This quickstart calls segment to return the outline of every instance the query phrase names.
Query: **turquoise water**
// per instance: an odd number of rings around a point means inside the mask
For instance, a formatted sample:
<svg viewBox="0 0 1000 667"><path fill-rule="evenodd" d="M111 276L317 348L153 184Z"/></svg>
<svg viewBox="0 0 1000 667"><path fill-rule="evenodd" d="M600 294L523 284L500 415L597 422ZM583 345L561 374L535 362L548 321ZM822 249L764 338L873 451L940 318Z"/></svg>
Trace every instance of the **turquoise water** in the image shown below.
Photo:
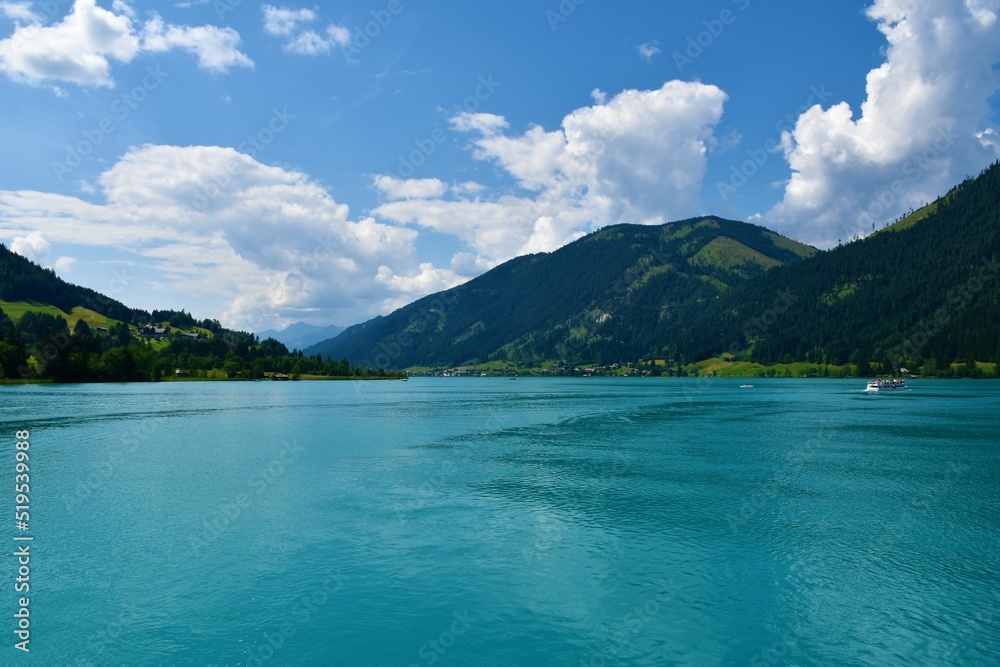
<svg viewBox="0 0 1000 667"><path fill-rule="evenodd" d="M865 395L860 381L770 380L742 390L739 381L551 379L417 379L404 383L199 383L143 385L0 387L0 430L8 442L2 472L5 554L0 608L6 620L0 663L77 664L166 663L234 665L722 665L997 664L1000 646L1000 382L916 381L908 394ZM31 654L14 649L14 491L14 430L31 429Z"/></svg>

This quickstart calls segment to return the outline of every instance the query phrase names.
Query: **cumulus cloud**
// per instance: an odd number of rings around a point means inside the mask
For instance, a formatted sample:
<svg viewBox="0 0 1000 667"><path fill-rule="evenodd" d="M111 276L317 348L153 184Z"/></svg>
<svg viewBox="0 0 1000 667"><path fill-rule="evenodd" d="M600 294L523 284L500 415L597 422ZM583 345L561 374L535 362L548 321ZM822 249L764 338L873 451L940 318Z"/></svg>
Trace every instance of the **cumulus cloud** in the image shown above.
<svg viewBox="0 0 1000 667"><path fill-rule="evenodd" d="M195 27L166 25L156 13L144 26L135 21L134 13L126 3L115 2L111 11L98 7L95 0L75 0L71 10L60 22L44 26L40 17L34 15L24 3L5 3L2 7L5 14L18 20L13 35L0 41L0 71L15 81L36 85L58 81L84 86L109 87L114 85L111 73L112 62L129 63L142 51L158 52L178 48L196 54L200 68L224 72L231 66L252 66L252 61L238 49L240 37L233 29L209 26Z"/></svg>
<svg viewBox="0 0 1000 667"><path fill-rule="evenodd" d="M89 203L73 197L37 192L0 192L0 237L14 238L11 247L27 256L44 257L54 243L113 248L134 262L149 285L178 293L203 296L216 305L228 325L261 330L281 317L316 316L332 321L353 322L411 301L429 292L456 285L462 278L450 269L437 269L419 261L414 248L418 231L385 224L370 218L351 220L348 207L335 201L325 189L302 172L266 165L232 149L212 146L188 147L147 145L133 148L97 181L104 203ZM220 182L207 207L202 198L207 184Z"/></svg>
<svg viewBox="0 0 1000 667"><path fill-rule="evenodd" d="M288 38L282 50L290 54L308 56L316 56L329 53L333 48L348 45L351 40L350 32L345 26L337 24L328 25L323 34L311 29L306 29L301 26L315 22L318 17L316 11L309 9L295 9L265 5L261 8L264 15L264 30L272 36Z"/></svg>
<svg viewBox="0 0 1000 667"><path fill-rule="evenodd" d="M534 125L521 134L508 134L509 123L501 116L483 113L462 113L451 120L452 129L470 134L474 158L494 164L512 180L518 191L488 198L481 190L451 189L448 197L402 199L381 204L374 212L385 220L429 228L461 239L481 258L494 262L531 252L550 251L600 226L619 222L658 223L695 214L713 129L721 118L726 95L715 86L674 81L652 91L627 90L595 106L575 110L564 118L560 129L550 131ZM467 270L467 258L458 263Z"/></svg>
<svg viewBox="0 0 1000 667"><path fill-rule="evenodd" d="M804 241L824 246L865 233L942 194L967 174L974 174L1000 155L994 137L989 100L1000 87L1000 74L995 67L1000 58L997 22L1000 0L876 0L866 13L888 40L885 62L867 75L867 96L857 116L846 102L824 109L816 105L798 117L794 130L783 135L782 150L793 172L780 203L765 216L766 222Z"/></svg>
<svg viewBox="0 0 1000 667"><path fill-rule="evenodd" d="M14 252L38 264L42 264L51 251L51 246L39 231L34 231L25 236L14 238L10 245L10 249Z"/></svg>
<svg viewBox="0 0 1000 667"><path fill-rule="evenodd" d="M239 50L241 39L238 33L231 28L221 28L214 26L200 26L196 27L165 24L162 18L154 13L153 17L145 24L142 37L142 49L152 52L161 52L177 49L189 52L197 57L200 68L217 72L226 72L233 67L253 67L254 63L248 56Z"/></svg>
<svg viewBox="0 0 1000 667"><path fill-rule="evenodd" d="M376 174L371 183L384 200L368 217L353 220L348 209L305 173L264 164L234 149L212 146L140 146L131 149L95 181L88 199L30 191L0 192L0 238L28 239L36 232L53 244L111 247L131 262L151 288L209 298L226 324L258 330L280 320L309 318L348 323L386 312L431 292L452 287L518 254L552 250L600 226L621 221L654 223L695 213L707 150L727 96L719 88L699 83L671 82L656 90L623 92L595 106L575 110L553 131L535 125L516 133L502 115L462 113L451 120L452 131L467 137L473 158L495 167L504 183L494 192L474 180L452 184L436 178L408 179ZM415 245L422 229L452 236L464 245L445 266L436 266L419 257Z"/></svg>
<svg viewBox="0 0 1000 667"><path fill-rule="evenodd" d="M95 0L76 0L70 13L60 22L51 26L44 26L37 22L18 26L12 36L0 42L0 70L15 80L37 85L48 80L66 81L80 85L111 86L110 61L130 62L139 51L139 41L130 18L126 15L120 15L96 6Z"/></svg>

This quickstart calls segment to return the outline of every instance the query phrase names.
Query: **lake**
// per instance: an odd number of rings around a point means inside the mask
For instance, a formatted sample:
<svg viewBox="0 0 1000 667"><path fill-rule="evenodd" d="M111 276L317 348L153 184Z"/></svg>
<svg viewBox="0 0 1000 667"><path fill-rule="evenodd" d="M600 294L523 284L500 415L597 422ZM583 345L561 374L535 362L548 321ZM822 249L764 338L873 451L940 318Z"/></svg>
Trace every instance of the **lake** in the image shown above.
<svg viewBox="0 0 1000 667"><path fill-rule="evenodd" d="M863 380L758 380L741 390L743 380L427 378L401 382L196 383L0 387L0 414L7 461L1 467L7 548L0 608L7 620L0 662L27 664L197 663L223 665L299 664L400 666L997 664L1000 648L1000 382L913 380L909 393L865 395ZM30 430L30 524L25 532L14 525L15 433ZM15 648L18 558L10 555L30 544L30 654Z"/></svg>

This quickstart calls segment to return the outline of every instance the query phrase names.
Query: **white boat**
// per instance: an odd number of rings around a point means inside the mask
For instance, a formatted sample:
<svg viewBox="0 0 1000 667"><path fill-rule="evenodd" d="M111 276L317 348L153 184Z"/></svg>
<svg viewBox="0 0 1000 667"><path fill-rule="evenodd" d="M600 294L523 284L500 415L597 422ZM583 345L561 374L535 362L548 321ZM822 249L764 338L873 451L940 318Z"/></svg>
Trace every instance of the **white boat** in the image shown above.
<svg viewBox="0 0 1000 667"><path fill-rule="evenodd" d="M753 388L753 385L751 384L743 384L739 387L742 389L751 388Z"/></svg>
<svg viewBox="0 0 1000 667"><path fill-rule="evenodd" d="M868 381L867 386L865 391L873 392L894 391L908 391L909 389L904 380L900 379L886 378L878 378L873 380Z"/></svg>

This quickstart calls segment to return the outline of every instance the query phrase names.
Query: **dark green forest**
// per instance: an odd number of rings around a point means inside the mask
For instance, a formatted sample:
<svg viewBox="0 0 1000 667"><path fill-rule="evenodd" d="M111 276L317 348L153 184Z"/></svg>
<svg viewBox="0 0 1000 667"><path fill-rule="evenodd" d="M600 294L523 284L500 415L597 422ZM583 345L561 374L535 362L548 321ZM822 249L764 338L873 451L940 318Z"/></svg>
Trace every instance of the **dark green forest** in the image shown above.
<svg viewBox="0 0 1000 667"><path fill-rule="evenodd" d="M142 311L129 308L96 292L65 283L53 273L10 251L0 243L0 301L49 303L68 313L78 306L96 311L121 322L105 328L94 328L81 318L70 331L66 318L43 312L26 312L16 324L0 307L0 379L47 380L58 382L118 382L155 381L176 376L179 368L185 377L219 377L257 379L279 372L293 378L308 375L338 377L388 377L385 371L354 367L345 359L335 361L289 349L274 339L259 340L254 334L225 329L215 320L198 321L184 311ZM135 334L139 327L152 322L167 330L159 337L142 337ZM186 337L179 329L202 329L197 339Z"/></svg>
<svg viewBox="0 0 1000 667"><path fill-rule="evenodd" d="M908 220L858 241L821 253L807 262L775 268L762 277L735 287L725 298L711 304L688 331L678 339L677 348L690 359L701 359L731 351L757 363L768 364L802 361L816 363L874 365L873 372L897 368L922 369L927 375L949 375L951 364L963 364L974 369L974 361L1000 362L1000 166L994 164L975 179L968 179L935 203L931 213L911 225ZM792 301L784 312L767 312L781 293Z"/></svg>
<svg viewBox="0 0 1000 667"><path fill-rule="evenodd" d="M309 348L308 352L371 360L373 365L399 368L504 361L530 366L546 360L568 359L608 364L636 359L672 341L697 312L737 284L762 276L768 267L798 261L815 253L815 249L781 237L761 227L712 217L677 222L661 226L615 225L589 235L554 252L516 258L459 287L420 300L389 315L348 329L337 338Z"/></svg>

